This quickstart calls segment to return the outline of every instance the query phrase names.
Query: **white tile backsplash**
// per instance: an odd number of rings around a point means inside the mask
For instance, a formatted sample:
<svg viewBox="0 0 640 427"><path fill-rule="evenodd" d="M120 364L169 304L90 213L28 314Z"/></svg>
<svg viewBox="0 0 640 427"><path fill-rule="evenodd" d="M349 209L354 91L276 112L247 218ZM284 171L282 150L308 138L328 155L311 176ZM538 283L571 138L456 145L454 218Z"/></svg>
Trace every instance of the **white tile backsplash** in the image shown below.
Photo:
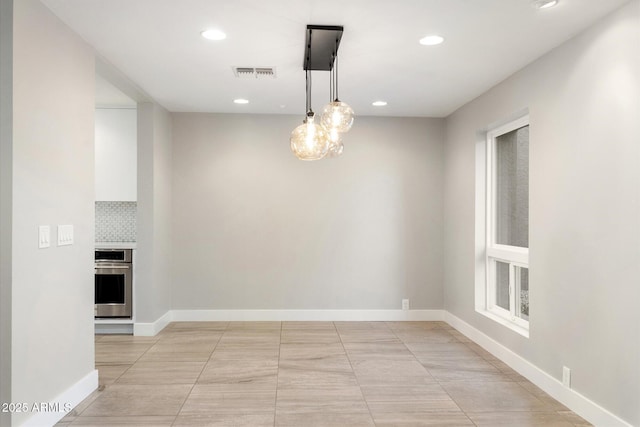
<svg viewBox="0 0 640 427"><path fill-rule="evenodd" d="M136 242L136 226L137 202L125 202L95 201L95 237L97 242Z"/></svg>

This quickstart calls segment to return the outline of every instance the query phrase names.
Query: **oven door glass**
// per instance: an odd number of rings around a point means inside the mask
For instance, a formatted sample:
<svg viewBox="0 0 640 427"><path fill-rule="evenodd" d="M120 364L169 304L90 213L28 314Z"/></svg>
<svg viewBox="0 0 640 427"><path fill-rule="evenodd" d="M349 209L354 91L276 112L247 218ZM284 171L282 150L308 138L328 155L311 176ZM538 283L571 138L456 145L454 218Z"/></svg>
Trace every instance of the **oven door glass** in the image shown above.
<svg viewBox="0 0 640 427"><path fill-rule="evenodd" d="M131 318L132 312L132 281L131 268L121 264L120 265L102 266L96 268L95 273L95 317L100 318L118 317Z"/></svg>
<svg viewBox="0 0 640 427"><path fill-rule="evenodd" d="M126 279L125 274L105 274L95 273L95 304L125 304L126 300L125 294L126 284Z"/></svg>

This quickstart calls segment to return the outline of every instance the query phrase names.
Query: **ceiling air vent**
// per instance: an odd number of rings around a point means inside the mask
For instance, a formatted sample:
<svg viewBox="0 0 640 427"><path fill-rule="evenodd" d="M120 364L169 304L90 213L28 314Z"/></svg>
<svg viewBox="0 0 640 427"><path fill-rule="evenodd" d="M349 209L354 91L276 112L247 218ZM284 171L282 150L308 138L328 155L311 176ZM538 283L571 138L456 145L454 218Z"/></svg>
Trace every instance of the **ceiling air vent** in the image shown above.
<svg viewBox="0 0 640 427"><path fill-rule="evenodd" d="M238 78L253 78L257 79L272 78L276 77L275 67L235 67L234 65L233 69L234 75Z"/></svg>

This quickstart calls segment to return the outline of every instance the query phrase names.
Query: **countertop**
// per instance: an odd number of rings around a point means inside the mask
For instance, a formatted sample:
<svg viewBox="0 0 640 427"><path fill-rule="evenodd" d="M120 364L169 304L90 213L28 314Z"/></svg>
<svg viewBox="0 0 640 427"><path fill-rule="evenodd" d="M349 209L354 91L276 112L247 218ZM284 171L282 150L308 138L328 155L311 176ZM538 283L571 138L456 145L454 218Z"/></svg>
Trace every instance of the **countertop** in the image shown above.
<svg viewBox="0 0 640 427"><path fill-rule="evenodd" d="M100 249L136 249L136 242L96 242L95 244L95 248Z"/></svg>

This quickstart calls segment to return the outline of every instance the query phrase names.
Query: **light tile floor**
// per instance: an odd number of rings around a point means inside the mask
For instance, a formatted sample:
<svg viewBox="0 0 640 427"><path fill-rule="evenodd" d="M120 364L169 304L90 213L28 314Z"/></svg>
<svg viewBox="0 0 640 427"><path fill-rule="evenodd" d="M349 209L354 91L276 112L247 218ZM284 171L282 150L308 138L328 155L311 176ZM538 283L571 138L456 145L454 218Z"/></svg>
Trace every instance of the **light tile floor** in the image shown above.
<svg viewBox="0 0 640 427"><path fill-rule="evenodd" d="M171 324L156 337L109 335L96 336L96 366L99 371L100 387L60 422L59 426L405 426L585 426L589 424L444 322L181 322Z"/></svg>

